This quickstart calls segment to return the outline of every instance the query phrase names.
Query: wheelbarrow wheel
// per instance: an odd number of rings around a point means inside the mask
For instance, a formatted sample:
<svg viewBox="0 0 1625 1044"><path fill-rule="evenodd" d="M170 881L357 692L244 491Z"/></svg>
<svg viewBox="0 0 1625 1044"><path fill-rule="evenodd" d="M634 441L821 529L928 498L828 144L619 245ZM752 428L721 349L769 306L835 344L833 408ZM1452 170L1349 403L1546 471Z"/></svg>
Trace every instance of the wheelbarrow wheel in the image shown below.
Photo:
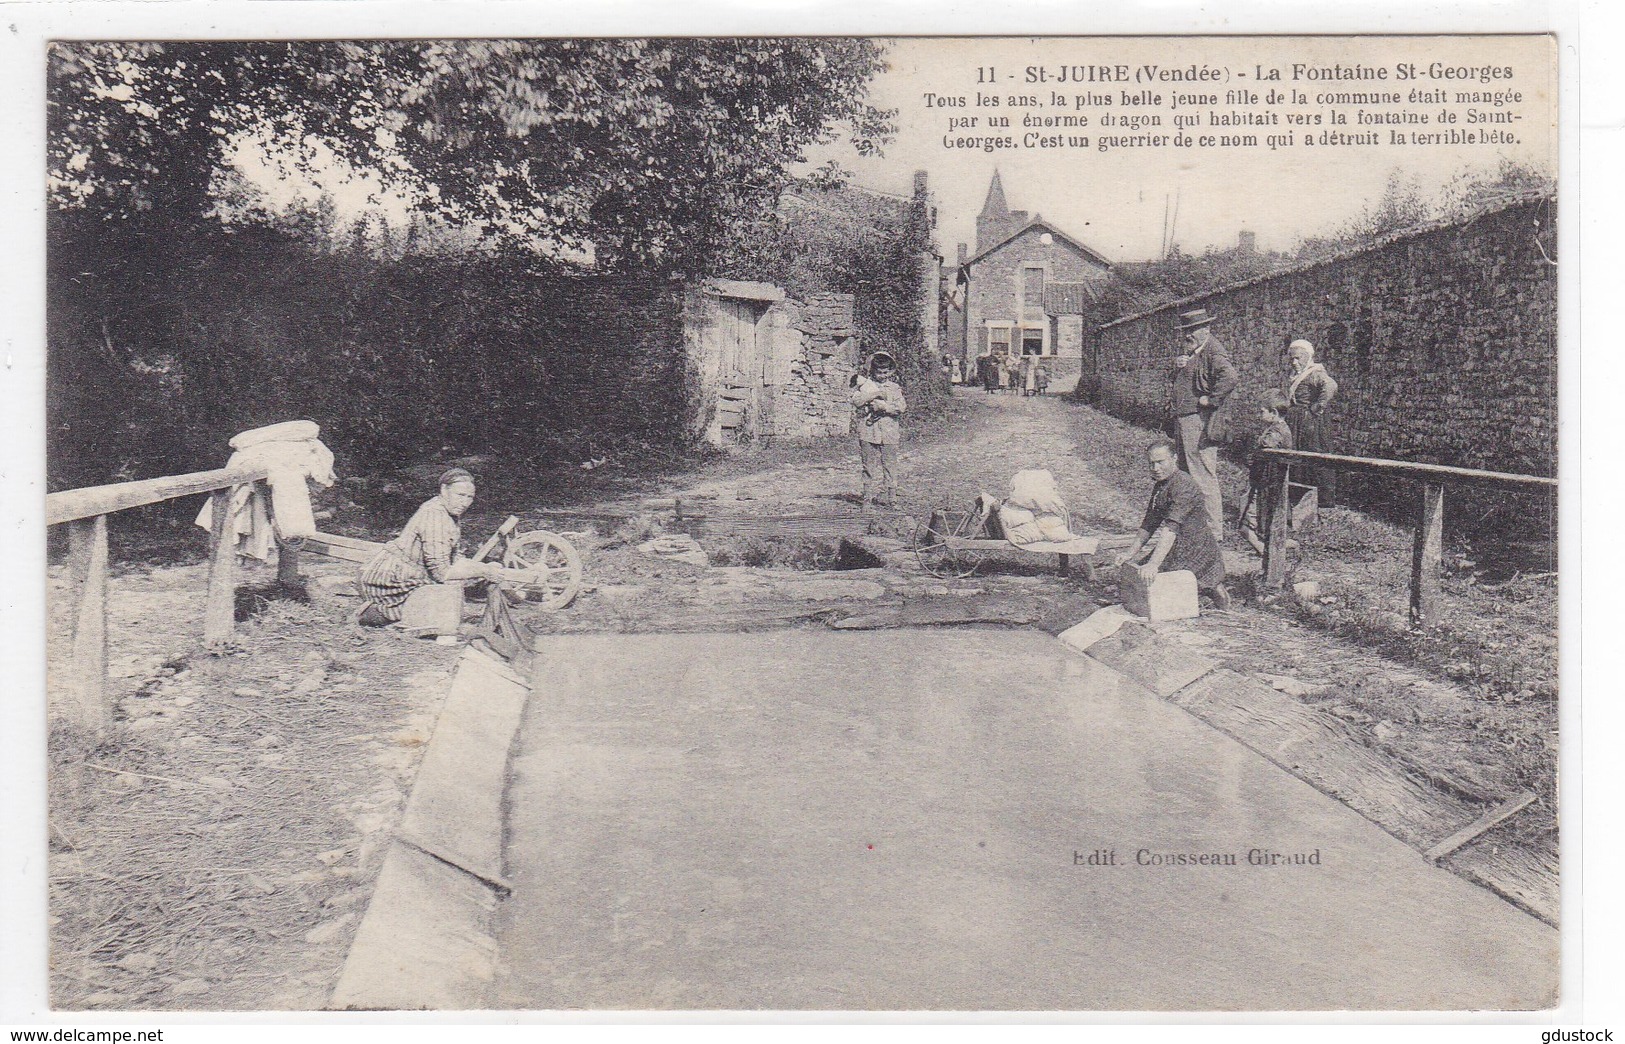
<svg viewBox="0 0 1625 1044"><path fill-rule="evenodd" d="M564 537L550 531L531 531L510 539L504 558L506 568L525 570L532 574L531 578L516 585L528 600L549 611L561 609L570 604L579 592L583 573L580 557L575 547Z"/></svg>
<svg viewBox="0 0 1625 1044"><path fill-rule="evenodd" d="M916 556L922 567L933 576L944 579L956 579L969 577L975 573L980 564L980 556L974 553L957 550L951 546L941 513L934 513L929 520L917 523L913 543Z"/></svg>

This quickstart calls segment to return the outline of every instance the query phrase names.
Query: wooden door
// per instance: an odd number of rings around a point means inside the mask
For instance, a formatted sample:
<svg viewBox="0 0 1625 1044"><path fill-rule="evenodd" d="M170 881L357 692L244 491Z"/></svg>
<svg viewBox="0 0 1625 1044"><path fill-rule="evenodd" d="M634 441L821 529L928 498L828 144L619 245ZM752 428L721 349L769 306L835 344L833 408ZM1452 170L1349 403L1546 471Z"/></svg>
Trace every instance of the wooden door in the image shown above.
<svg viewBox="0 0 1625 1044"><path fill-rule="evenodd" d="M725 434L737 434L751 427L758 387L761 383L763 359L757 331L766 307L755 302L724 298L717 301L716 315L720 350L719 424Z"/></svg>

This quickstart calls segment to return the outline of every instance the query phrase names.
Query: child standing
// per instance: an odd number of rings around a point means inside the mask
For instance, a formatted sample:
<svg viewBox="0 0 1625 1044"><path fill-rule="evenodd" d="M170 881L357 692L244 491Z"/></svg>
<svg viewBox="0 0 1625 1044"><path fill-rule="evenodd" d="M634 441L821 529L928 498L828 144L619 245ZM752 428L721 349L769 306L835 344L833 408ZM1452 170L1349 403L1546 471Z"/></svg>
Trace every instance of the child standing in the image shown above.
<svg viewBox="0 0 1625 1044"><path fill-rule="evenodd" d="M896 490L894 466L901 439L899 419L907 409L901 388L896 379L896 364L890 353L876 352L869 360L869 377L855 380L850 401L857 412L856 424L863 477L862 501L866 510L875 502L877 485L881 493L882 507L895 508Z"/></svg>
<svg viewBox="0 0 1625 1044"><path fill-rule="evenodd" d="M1254 441L1249 461L1249 487L1239 521L1242 534L1255 551L1262 554L1264 546L1259 530L1262 524L1262 499L1267 479L1267 462L1258 451L1269 449L1294 449L1294 442L1292 432L1284 416L1289 404L1285 395L1277 389L1264 394L1260 408L1260 419L1265 425Z"/></svg>

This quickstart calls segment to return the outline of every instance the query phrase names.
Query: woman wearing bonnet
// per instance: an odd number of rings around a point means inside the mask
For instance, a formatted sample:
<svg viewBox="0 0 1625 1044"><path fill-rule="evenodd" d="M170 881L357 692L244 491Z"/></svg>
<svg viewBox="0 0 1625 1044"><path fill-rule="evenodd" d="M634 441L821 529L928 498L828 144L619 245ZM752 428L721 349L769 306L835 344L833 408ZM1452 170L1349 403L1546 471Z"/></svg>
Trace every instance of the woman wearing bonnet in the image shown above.
<svg viewBox="0 0 1625 1044"><path fill-rule="evenodd" d="M470 579L501 580L507 572L498 564L475 562L458 554L461 518L473 502L476 491L474 477L464 469L452 468L439 477L439 493L422 504L397 538L385 544L360 573L358 585L366 601L357 619L361 624L379 627L402 619L402 607L413 590L424 586Z"/></svg>
<svg viewBox="0 0 1625 1044"><path fill-rule="evenodd" d="M1315 347L1307 339L1292 340L1288 348L1288 356L1292 376L1286 390L1288 403L1287 420L1292 432L1294 448L1301 451L1324 453L1331 452L1325 417L1326 408L1338 391L1338 384L1321 363L1315 362ZM1319 489L1318 498L1319 506L1326 508L1334 506L1335 488L1335 471L1326 467L1310 470Z"/></svg>

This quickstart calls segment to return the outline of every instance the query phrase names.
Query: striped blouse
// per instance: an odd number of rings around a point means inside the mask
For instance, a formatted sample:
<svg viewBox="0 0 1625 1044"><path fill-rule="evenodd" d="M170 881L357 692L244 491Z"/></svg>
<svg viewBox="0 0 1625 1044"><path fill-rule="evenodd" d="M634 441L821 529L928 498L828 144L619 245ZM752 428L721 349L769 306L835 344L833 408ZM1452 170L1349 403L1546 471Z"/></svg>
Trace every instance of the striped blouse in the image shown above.
<svg viewBox="0 0 1625 1044"><path fill-rule="evenodd" d="M434 583L441 583L457 552L460 536L460 525L447 511L443 501L437 496L422 504L399 535L385 546L397 556L414 565L420 564Z"/></svg>

